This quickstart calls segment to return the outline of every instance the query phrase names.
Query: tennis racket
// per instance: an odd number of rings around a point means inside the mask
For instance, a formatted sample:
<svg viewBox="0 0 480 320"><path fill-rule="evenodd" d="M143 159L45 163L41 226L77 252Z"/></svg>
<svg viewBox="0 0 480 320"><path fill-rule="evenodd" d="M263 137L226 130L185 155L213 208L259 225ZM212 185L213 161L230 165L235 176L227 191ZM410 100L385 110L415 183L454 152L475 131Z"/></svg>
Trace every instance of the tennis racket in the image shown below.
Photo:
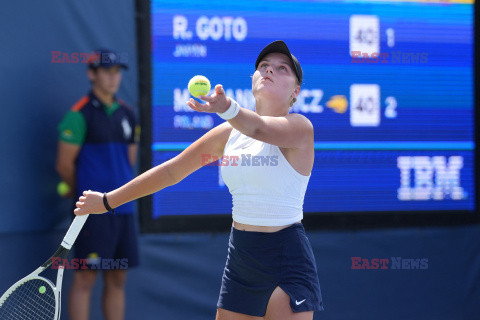
<svg viewBox="0 0 480 320"><path fill-rule="evenodd" d="M61 291L64 267L61 263L57 273L56 286L48 279L38 275L51 265L53 258L57 258L66 259L71 248L89 215L82 216L76 216L57 251L45 263L30 274L17 282L8 289L0 298L0 319L5 320L56 320L60 319L61 309Z"/></svg>

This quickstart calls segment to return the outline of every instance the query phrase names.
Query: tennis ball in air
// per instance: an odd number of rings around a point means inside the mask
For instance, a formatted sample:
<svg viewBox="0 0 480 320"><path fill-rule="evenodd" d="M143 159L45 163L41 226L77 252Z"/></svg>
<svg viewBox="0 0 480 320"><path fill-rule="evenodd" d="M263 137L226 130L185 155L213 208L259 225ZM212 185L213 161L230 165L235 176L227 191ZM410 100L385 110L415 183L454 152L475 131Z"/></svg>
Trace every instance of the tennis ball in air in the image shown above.
<svg viewBox="0 0 480 320"><path fill-rule="evenodd" d="M62 181L57 186L57 191L60 196L64 196L70 192L70 188L68 184L66 182Z"/></svg>
<svg viewBox="0 0 480 320"><path fill-rule="evenodd" d="M39 293L44 294L46 291L46 287L44 286L40 286L39 289Z"/></svg>
<svg viewBox="0 0 480 320"><path fill-rule="evenodd" d="M190 80L188 84L188 89L191 95L197 98L198 96L207 94L210 92L211 86L210 82L205 76L199 75L197 75L190 79Z"/></svg>

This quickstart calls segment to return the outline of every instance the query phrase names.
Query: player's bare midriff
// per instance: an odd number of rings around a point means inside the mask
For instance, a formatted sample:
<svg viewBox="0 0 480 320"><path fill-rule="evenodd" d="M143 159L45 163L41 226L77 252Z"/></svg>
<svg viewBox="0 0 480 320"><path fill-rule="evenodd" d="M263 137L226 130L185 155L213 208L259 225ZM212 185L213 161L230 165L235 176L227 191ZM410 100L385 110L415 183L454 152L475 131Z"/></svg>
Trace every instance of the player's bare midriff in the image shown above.
<svg viewBox="0 0 480 320"><path fill-rule="evenodd" d="M292 224L281 226L260 226L244 224L233 221L233 227L238 230L242 231L257 232L264 232L271 233L279 231L288 227L294 224ZM295 223L299 223L302 221L299 221Z"/></svg>

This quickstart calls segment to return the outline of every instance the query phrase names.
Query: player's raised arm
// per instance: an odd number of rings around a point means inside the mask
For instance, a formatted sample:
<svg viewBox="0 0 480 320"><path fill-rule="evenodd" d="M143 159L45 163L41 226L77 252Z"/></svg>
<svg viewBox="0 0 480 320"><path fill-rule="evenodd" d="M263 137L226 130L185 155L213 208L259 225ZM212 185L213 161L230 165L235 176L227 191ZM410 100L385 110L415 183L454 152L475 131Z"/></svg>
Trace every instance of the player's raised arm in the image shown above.
<svg viewBox="0 0 480 320"><path fill-rule="evenodd" d="M254 139L284 148L300 148L313 145L313 127L311 123L305 116L298 114L288 114L289 110L284 108L285 100L292 106L301 90L301 69L297 60L292 55L292 61L285 55L273 53L267 57L262 56L257 60L255 73L252 78L252 90L256 100L255 112L241 107L233 100L225 95L225 91L221 85L216 85L214 93L210 96L199 96L208 103L202 104L192 99L187 102L192 109L201 112L215 112L243 134Z"/></svg>
<svg viewBox="0 0 480 320"><path fill-rule="evenodd" d="M125 203L156 192L169 186L176 184L195 171L212 161L216 158L220 158L223 154L223 150L227 141L232 128L228 123L223 123L208 132L192 144L176 157L165 162L143 173L121 187L108 193L105 200L102 193L91 191L85 191L76 204L75 214L80 215L92 213L103 213L107 211L104 201L106 200L109 207L115 208Z"/></svg>

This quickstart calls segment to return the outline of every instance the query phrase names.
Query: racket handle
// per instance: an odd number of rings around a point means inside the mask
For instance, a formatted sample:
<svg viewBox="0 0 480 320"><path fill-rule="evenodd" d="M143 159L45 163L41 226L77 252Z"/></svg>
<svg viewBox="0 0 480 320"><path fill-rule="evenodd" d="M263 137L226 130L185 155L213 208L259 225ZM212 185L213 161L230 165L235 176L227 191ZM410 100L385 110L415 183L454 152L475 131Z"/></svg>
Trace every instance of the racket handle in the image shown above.
<svg viewBox="0 0 480 320"><path fill-rule="evenodd" d="M76 216L75 218L67 232L62 242L62 246L67 249L70 250L87 219L89 215L87 214L88 215Z"/></svg>

